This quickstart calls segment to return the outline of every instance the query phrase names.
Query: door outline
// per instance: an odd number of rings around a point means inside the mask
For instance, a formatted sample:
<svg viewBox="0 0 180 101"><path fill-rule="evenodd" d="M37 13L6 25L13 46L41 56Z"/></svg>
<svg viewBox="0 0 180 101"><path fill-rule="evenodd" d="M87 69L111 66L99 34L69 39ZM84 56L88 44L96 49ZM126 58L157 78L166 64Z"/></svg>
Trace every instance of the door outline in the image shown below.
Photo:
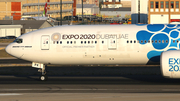
<svg viewBox="0 0 180 101"><path fill-rule="evenodd" d="M109 38L108 41L108 50L116 50L117 48L117 38L115 37L113 38Z"/></svg>
<svg viewBox="0 0 180 101"><path fill-rule="evenodd" d="M41 38L41 44L40 42L41 46L41 50L49 50L50 44L50 39L49 35L42 35Z"/></svg>

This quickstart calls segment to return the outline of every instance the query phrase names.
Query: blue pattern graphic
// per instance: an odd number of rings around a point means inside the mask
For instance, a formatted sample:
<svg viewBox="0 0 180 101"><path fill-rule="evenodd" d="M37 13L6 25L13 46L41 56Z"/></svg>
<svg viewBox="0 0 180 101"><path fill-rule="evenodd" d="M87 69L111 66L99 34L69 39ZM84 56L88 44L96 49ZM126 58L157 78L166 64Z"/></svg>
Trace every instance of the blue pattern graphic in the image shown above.
<svg viewBox="0 0 180 101"><path fill-rule="evenodd" d="M172 31L170 35L172 38L177 38L179 36L179 32L177 31Z"/></svg>
<svg viewBox="0 0 180 101"><path fill-rule="evenodd" d="M175 50L180 49L180 43L179 45L180 37L179 38L180 31L179 33L180 29L180 24L178 25L174 25L170 24L166 25L162 24L149 24L151 25L147 25L147 30L142 30L138 32L137 32L136 36L137 40L142 41L143 41L143 43L140 42L141 45L147 44L145 42L144 44L144 40L150 40L150 39L154 41L152 44L152 45L154 48L154 50L149 51L147 55L147 58L151 61L155 62L159 62L160 60L160 56L163 51ZM164 42L160 42L163 40L164 40ZM178 39L178 43L177 41Z"/></svg>
<svg viewBox="0 0 180 101"><path fill-rule="evenodd" d="M139 43L142 44L146 44L144 41L145 39L146 41L150 39L150 38L153 34L154 33L150 33L144 30L142 31L140 31L136 34L137 40L141 41L142 39L143 41L143 43Z"/></svg>
<svg viewBox="0 0 180 101"><path fill-rule="evenodd" d="M160 40L160 41L164 40L168 40L169 42L169 39L167 35L165 34L157 34L151 39L157 41L157 42L152 43L152 44L154 48L159 50L163 49L167 47L168 43L163 43L158 41Z"/></svg>
<svg viewBox="0 0 180 101"><path fill-rule="evenodd" d="M173 24L168 24L167 27L175 27L177 25Z"/></svg>
<svg viewBox="0 0 180 101"><path fill-rule="evenodd" d="M149 25L147 25L147 29L150 31L155 32L159 31L163 29L165 25L161 24L153 24L155 25L151 24Z"/></svg>
<svg viewBox="0 0 180 101"><path fill-rule="evenodd" d="M176 28L167 28L167 27L161 32L164 32L168 34L169 34L170 31Z"/></svg>

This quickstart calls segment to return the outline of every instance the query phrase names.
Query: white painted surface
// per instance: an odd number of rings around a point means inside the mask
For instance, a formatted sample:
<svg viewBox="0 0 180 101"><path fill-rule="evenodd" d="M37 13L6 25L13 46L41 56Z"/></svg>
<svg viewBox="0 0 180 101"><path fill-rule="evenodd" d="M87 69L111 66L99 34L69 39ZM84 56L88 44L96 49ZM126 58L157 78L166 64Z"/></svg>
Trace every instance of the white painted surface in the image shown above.
<svg viewBox="0 0 180 101"><path fill-rule="evenodd" d="M0 94L1 98L3 96L13 96L18 95L22 95L24 94L12 93L3 93L5 94Z"/></svg>
<svg viewBox="0 0 180 101"><path fill-rule="evenodd" d="M174 12L174 9L171 9L171 12Z"/></svg>
<svg viewBox="0 0 180 101"><path fill-rule="evenodd" d="M165 12L169 12L169 9L165 9Z"/></svg>
<svg viewBox="0 0 180 101"><path fill-rule="evenodd" d="M179 9L176 9L176 12L179 12Z"/></svg>
<svg viewBox="0 0 180 101"><path fill-rule="evenodd" d="M148 0L140 0L140 12L143 13L147 14L148 10ZM133 14L134 13L138 13L138 0L132 0L131 3L131 13Z"/></svg>
<svg viewBox="0 0 180 101"><path fill-rule="evenodd" d="M21 30L22 26L20 25L0 25L0 37L10 36L14 36L19 37L21 34Z"/></svg>
<svg viewBox="0 0 180 101"><path fill-rule="evenodd" d="M155 12L159 12L159 9L155 9Z"/></svg>
<svg viewBox="0 0 180 101"><path fill-rule="evenodd" d="M180 14L176 14L178 15L171 15L171 19L180 19Z"/></svg>
<svg viewBox="0 0 180 101"><path fill-rule="evenodd" d="M154 12L154 9L150 9L150 12Z"/></svg>
<svg viewBox="0 0 180 101"><path fill-rule="evenodd" d="M160 9L160 12L164 12L164 9Z"/></svg>
<svg viewBox="0 0 180 101"><path fill-rule="evenodd" d="M163 15L163 16L159 14L157 15L158 14L153 14L151 15L150 16L150 24L168 24L169 23L168 20L169 16L167 15Z"/></svg>

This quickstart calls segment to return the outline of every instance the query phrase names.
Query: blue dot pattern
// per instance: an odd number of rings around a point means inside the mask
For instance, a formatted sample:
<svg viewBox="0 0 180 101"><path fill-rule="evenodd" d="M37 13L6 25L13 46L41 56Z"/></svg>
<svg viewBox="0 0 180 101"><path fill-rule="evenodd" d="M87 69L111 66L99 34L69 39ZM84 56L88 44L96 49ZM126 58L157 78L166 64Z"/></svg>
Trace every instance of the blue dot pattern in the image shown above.
<svg viewBox="0 0 180 101"><path fill-rule="evenodd" d="M152 43L152 45L154 48L154 50L152 50L147 53L147 57L150 61L155 62L159 62L160 60L160 56L163 51L176 50L180 49L180 44L176 41L180 41L180 35L179 37L180 31L180 23L179 25L171 24L163 25L165 24L149 24L151 25L147 25L147 30L140 30L136 35L136 39L140 41L143 41L142 43L140 42L139 44L143 45L147 44L144 41L147 40L145 41L151 40L156 41ZM161 41L164 40L164 42Z"/></svg>
<svg viewBox="0 0 180 101"><path fill-rule="evenodd" d="M170 34L171 37L173 38L177 38L179 36L179 32L177 31L172 31Z"/></svg>
<svg viewBox="0 0 180 101"><path fill-rule="evenodd" d="M162 30L163 29L165 25L161 24L154 24L156 25L151 24L149 25L147 25L147 29L152 32L156 32Z"/></svg>
<svg viewBox="0 0 180 101"><path fill-rule="evenodd" d="M156 42L152 43L152 44L154 48L159 50L163 49L167 47L168 43L163 43L158 41L167 40L169 41L169 39L167 35L165 34L160 34L162 33L158 34L154 35L155 36L151 39L158 42Z"/></svg>
<svg viewBox="0 0 180 101"><path fill-rule="evenodd" d="M146 40L146 41L150 39L150 37L154 34L152 33L147 32L149 31L141 30L143 31L139 31L136 36L137 36L137 40L141 41L142 39L143 43L140 44L147 44L143 41Z"/></svg>

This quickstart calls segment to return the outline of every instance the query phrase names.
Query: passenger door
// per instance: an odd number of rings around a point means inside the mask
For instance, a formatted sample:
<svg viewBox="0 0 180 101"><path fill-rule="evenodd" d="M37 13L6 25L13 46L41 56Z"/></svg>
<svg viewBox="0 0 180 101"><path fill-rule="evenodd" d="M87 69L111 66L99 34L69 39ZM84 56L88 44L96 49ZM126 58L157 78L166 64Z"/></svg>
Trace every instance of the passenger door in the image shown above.
<svg viewBox="0 0 180 101"><path fill-rule="evenodd" d="M117 48L117 38L115 37L113 38L109 38L108 41L108 50L116 50Z"/></svg>
<svg viewBox="0 0 180 101"><path fill-rule="evenodd" d="M49 50L50 42L49 36L47 35L43 35L41 38L41 50Z"/></svg>

